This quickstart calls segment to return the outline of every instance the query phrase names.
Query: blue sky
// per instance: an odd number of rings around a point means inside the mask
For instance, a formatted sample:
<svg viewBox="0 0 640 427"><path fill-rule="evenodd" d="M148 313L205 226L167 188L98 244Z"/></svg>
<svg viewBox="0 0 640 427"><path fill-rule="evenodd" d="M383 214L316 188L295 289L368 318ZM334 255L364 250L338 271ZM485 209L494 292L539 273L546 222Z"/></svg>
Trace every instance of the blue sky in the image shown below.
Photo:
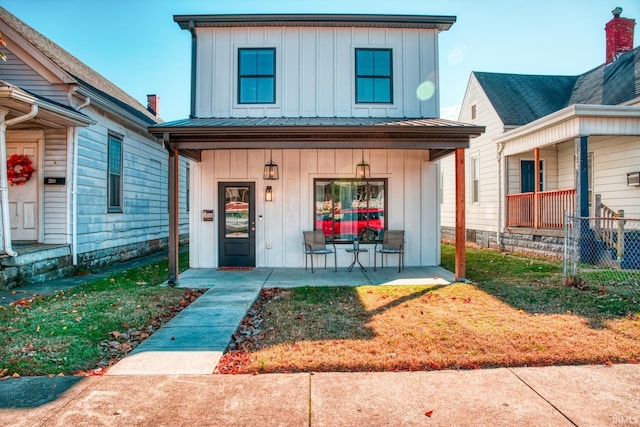
<svg viewBox="0 0 640 427"><path fill-rule="evenodd" d="M623 8L622 17L636 19L635 46L640 43L640 1L636 0L511 0L339 0L30 0L0 0L0 5L55 42L146 105L146 94L155 93L160 96L160 115L165 121L186 118L189 112L190 35L173 22L173 14L277 13L358 13L449 15L457 17L457 21L449 31L439 34L441 116L451 118L450 111L462 102L470 72L477 71L534 74L576 75L587 71L605 62L605 40L604 25L612 18L611 11L616 5Z"/></svg>

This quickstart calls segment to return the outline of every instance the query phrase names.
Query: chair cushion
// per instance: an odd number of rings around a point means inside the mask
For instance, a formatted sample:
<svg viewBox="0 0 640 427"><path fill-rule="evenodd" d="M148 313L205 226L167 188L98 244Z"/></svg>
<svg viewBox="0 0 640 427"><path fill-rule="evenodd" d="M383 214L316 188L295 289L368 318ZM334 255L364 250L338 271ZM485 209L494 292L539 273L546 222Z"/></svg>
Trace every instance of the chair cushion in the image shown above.
<svg viewBox="0 0 640 427"><path fill-rule="evenodd" d="M382 253L399 253L400 251L400 249L387 249L381 248L383 249L378 249L377 252Z"/></svg>
<svg viewBox="0 0 640 427"><path fill-rule="evenodd" d="M314 249L310 251L307 251L307 253L318 254L329 254L334 252L333 250L327 249Z"/></svg>

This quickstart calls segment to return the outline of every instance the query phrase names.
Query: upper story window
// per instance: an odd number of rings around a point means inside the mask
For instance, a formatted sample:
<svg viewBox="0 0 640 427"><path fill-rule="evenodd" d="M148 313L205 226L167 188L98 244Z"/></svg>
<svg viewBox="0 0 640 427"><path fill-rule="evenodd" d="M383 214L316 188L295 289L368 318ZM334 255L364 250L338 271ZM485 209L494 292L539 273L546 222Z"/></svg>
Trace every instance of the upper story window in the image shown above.
<svg viewBox="0 0 640 427"><path fill-rule="evenodd" d="M108 180L107 184L108 198L108 212L122 212L122 184L123 180L122 167L122 139L110 134L108 137Z"/></svg>
<svg viewBox="0 0 640 427"><path fill-rule="evenodd" d="M356 72L356 103L393 103L392 72L392 49L356 49L356 56L355 60Z"/></svg>
<svg viewBox="0 0 640 427"><path fill-rule="evenodd" d="M238 85L238 102L241 104L270 104L275 103L275 48L243 48L238 50L238 68L239 72Z"/></svg>

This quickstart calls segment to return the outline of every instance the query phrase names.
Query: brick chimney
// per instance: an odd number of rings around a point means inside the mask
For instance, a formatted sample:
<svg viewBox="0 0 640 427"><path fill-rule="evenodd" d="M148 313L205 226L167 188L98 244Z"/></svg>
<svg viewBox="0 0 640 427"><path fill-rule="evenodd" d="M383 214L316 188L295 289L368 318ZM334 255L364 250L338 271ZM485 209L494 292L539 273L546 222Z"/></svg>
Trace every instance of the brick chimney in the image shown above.
<svg viewBox="0 0 640 427"><path fill-rule="evenodd" d="M615 60L618 56L633 49L634 39L634 33L635 19L621 18L622 8L617 7L612 11L613 17L605 26L606 38L606 64L610 63Z"/></svg>
<svg viewBox="0 0 640 427"><path fill-rule="evenodd" d="M148 94L147 97L147 110L157 117L158 115L159 117L159 96L155 94Z"/></svg>

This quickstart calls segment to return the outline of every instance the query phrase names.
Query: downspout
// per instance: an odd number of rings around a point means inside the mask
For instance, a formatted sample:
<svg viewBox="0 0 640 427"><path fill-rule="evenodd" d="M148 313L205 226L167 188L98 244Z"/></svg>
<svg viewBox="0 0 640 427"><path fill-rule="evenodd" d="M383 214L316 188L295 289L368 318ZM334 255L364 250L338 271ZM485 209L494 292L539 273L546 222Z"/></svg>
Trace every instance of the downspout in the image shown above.
<svg viewBox="0 0 640 427"><path fill-rule="evenodd" d="M499 142L497 148L498 173L497 186L497 221L496 242L499 249L502 245L501 238L502 209L503 202L502 193L502 177L503 155L503 151L505 147L504 142Z"/></svg>
<svg viewBox="0 0 640 427"><path fill-rule="evenodd" d="M191 79L190 102L190 118L195 118L196 104L196 70L197 48L197 40L194 21L190 19L189 24L189 30L191 34L192 38L191 59Z"/></svg>
<svg viewBox="0 0 640 427"><path fill-rule="evenodd" d="M78 149L78 132L77 127L73 127L72 129L73 136L72 140L73 148L72 157L73 161L72 170L71 190L72 208L72 254L72 263L75 267L77 264L77 257L78 253L77 248L77 193ZM80 111L90 104L90 98L86 97L85 101L77 107L75 107L76 111ZM78 87L76 86L69 93L69 105L73 107L72 98L72 92L77 91Z"/></svg>
<svg viewBox="0 0 640 427"><path fill-rule="evenodd" d="M6 130L9 126L23 122L36 116L38 112L38 105L32 104L30 113L5 121L4 118L0 124L0 187L2 202L2 220L4 244L4 252L11 257L19 255L12 250L11 239L11 230L9 216L10 215L9 208L8 186L7 169L6 142Z"/></svg>

